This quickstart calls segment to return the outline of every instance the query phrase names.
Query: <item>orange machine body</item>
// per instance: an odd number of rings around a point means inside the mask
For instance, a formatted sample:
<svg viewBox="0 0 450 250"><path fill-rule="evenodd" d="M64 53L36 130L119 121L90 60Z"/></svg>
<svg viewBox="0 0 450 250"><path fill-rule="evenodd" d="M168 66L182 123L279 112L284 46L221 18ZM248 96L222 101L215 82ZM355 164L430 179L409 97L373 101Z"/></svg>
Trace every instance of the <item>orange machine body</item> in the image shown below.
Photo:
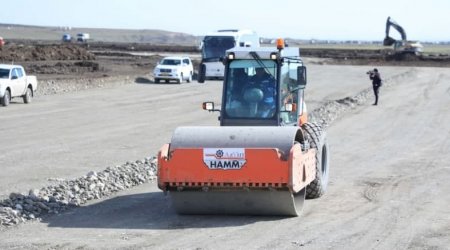
<svg viewBox="0 0 450 250"><path fill-rule="evenodd" d="M240 189L244 188L259 189L273 188L288 189L295 193L306 187L316 177L315 168L315 159L316 149L310 149L305 152L303 152L299 144L294 144L286 157L281 154L278 149L272 148L245 148L245 164L239 169L210 169L204 161L204 152L202 148L182 148L169 151L170 145L166 143L159 152L158 159L158 184L159 188L165 191L177 189L216 188Z"/></svg>

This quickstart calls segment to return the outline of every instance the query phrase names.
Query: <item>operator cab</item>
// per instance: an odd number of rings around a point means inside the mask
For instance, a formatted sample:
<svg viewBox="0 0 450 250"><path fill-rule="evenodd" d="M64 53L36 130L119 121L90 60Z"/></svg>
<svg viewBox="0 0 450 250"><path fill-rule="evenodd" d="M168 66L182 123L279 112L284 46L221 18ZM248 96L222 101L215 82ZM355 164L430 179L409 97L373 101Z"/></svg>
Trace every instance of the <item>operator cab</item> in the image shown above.
<svg viewBox="0 0 450 250"><path fill-rule="evenodd" d="M300 57L298 48L285 48L278 46L278 48L236 48L227 50L225 61L225 73L220 121L222 126L271 126L300 125L299 116L306 115L303 99L303 90L306 84L306 70ZM213 103L205 103L205 109L212 111L220 111L214 109Z"/></svg>

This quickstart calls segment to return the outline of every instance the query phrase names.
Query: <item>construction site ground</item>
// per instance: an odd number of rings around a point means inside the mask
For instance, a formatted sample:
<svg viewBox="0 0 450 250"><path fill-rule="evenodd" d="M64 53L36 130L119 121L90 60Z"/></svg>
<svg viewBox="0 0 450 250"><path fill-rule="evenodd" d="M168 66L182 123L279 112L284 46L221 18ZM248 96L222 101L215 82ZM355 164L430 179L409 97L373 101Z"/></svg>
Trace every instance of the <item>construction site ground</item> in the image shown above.
<svg viewBox="0 0 450 250"><path fill-rule="evenodd" d="M309 57L305 60L308 67L308 84L305 98L310 112L322 109L321 117L329 117L327 131L331 154L330 165L330 182L327 193L321 198L307 201L302 215L297 217L223 216L183 216L175 214L167 197L157 189L155 182L146 183L85 204L62 213L0 229L0 249L109 249L113 248L182 249L447 249L450 244L450 210L450 166L450 129L450 71L445 61L435 65L421 65L420 60L405 63L401 66L367 59L366 65L339 65L337 58ZM1 154L0 197L5 198L11 194L49 185L49 180L78 178L91 171L101 171L108 167L156 155L160 146L170 141L173 130L179 126L218 125L217 114L201 110L201 101L213 101L220 103L221 81L208 81L204 83L154 84L150 73L163 52L138 52L133 54L105 51L99 53L91 50L86 51L95 55L95 59L56 60L52 58L41 60L23 61L26 70L37 75L42 87L31 104L27 105L17 98L6 108L1 108L2 139L0 145ZM377 66L386 82L381 89L379 106L372 106L371 84L365 72ZM59 72L44 73L59 66L39 67L38 65L69 64ZM80 61L92 62L77 65L73 64ZM198 53L192 53L192 58L198 58Z"/></svg>

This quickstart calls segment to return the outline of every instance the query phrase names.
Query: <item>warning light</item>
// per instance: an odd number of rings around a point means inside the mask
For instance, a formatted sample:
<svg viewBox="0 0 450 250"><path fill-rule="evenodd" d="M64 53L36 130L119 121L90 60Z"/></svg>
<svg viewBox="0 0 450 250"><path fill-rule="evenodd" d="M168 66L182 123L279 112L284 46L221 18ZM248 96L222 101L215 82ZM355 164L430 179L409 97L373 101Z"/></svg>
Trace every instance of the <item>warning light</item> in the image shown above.
<svg viewBox="0 0 450 250"><path fill-rule="evenodd" d="M280 49L284 49L285 45L284 40L280 38L278 39L277 40L277 49L282 50Z"/></svg>

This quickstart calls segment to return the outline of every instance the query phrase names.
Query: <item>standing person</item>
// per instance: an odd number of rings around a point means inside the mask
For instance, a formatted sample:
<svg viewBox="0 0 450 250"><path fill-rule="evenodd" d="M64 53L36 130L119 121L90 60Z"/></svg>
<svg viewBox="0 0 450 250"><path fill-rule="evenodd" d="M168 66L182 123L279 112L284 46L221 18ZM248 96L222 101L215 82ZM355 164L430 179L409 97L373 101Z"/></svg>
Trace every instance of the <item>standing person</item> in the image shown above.
<svg viewBox="0 0 450 250"><path fill-rule="evenodd" d="M379 88L380 88L382 84L382 80L377 68L374 68L374 70L368 72L370 80L372 80L372 82L375 98L375 103L372 105L378 105L379 92Z"/></svg>

